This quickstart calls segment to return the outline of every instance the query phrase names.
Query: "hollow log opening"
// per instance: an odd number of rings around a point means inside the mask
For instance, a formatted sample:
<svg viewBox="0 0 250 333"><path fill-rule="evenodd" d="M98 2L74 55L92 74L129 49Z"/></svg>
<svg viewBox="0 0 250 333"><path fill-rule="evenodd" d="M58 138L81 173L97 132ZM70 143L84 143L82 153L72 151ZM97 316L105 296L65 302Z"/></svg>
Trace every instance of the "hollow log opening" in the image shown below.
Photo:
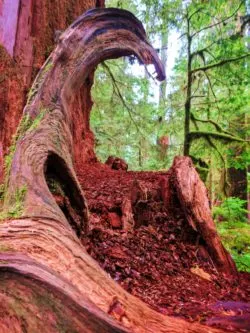
<svg viewBox="0 0 250 333"><path fill-rule="evenodd" d="M50 191L52 194L57 204L62 211L72 228L75 232L79 238L83 233L87 234L87 222L85 216L85 204L83 200L80 192L75 183L70 175L68 170L67 165L64 160L57 155L50 153L45 164L45 178Z"/></svg>

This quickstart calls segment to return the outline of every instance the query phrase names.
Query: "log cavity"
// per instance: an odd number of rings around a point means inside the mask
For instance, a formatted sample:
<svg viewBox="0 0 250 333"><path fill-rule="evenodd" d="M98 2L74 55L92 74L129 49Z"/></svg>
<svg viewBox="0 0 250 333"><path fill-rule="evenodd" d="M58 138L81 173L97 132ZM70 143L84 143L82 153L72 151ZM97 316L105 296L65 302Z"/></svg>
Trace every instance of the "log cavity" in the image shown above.
<svg viewBox="0 0 250 333"><path fill-rule="evenodd" d="M54 198L57 204L65 216L72 228L75 232L78 237L82 236L81 235L82 231L84 231L87 223L84 218L85 214L85 204L81 193L77 185L70 174L70 172L65 161L57 155L53 153L48 156L45 166L45 177L48 187Z"/></svg>

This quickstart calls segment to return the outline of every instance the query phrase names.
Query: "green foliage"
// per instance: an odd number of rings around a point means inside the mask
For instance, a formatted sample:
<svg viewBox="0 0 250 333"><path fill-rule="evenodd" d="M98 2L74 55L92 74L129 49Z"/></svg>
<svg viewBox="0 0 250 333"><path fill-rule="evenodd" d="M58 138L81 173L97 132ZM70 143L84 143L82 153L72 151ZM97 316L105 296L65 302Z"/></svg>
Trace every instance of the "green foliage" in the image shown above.
<svg viewBox="0 0 250 333"><path fill-rule="evenodd" d="M234 59L248 52L246 45L247 38L240 33L240 22L239 17L245 14L245 7L237 0L229 2L225 0L217 1L198 1L186 2L175 0L171 1L139 0L130 2L115 0L108 0L107 5L132 10L143 22L150 40L155 44L161 57L163 57L162 49L158 47L168 48L168 58L172 57L170 45L167 47L169 34L173 33L179 36L180 51L171 74L168 78L167 93L166 99L162 102L154 91L159 89L154 82L149 82L146 72L138 78L131 64L127 61L116 60L108 63L120 90L120 97L116 90L108 73L99 66L96 76L96 82L93 92L95 107L92 117L91 123L97 138L97 153L103 161L110 153L127 159L131 168L136 169L161 169L169 166L174 155L182 153L183 142L184 112L185 99L187 88L187 16L190 21L190 33L192 37L191 51L192 55L192 71L205 66L215 66L208 70L195 72L192 76L192 93L191 108L194 119L190 124L190 130L193 134L190 154L205 161L218 173L227 167L233 166L242 168L246 167L249 156L246 152L246 144L240 142L231 144L231 138L244 139L249 136L245 119L245 115L249 107L249 85L250 81L249 58L245 58L238 61L224 63L218 66L220 62L231 58ZM157 140L162 135L167 135L171 140L166 154L162 158ZM121 95L131 112L128 111L121 100ZM216 133L210 137L206 133ZM224 144L226 139L228 145Z"/></svg>
<svg viewBox="0 0 250 333"><path fill-rule="evenodd" d="M231 253L234 260L237 266L238 270L250 272L250 225L246 223L240 222L221 222L217 224L218 231L222 239L223 243L227 250Z"/></svg>
<svg viewBox="0 0 250 333"><path fill-rule="evenodd" d="M249 144L244 145L246 146L240 147L237 145L232 145L228 148L227 153L228 159L228 163L229 167L232 167L236 169L244 169L247 167L246 166L250 165L250 157Z"/></svg>
<svg viewBox="0 0 250 333"><path fill-rule="evenodd" d="M234 197L230 197L225 199L221 205L213 208L213 215L217 223L217 229L222 239L222 241L227 250L230 252L237 266L238 270L242 271L246 271L250 272L250 224L246 223L247 221L247 210L245 209L246 201Z"/></svg>
<svg viewBox="0 0 250 333"><path fill-rule="evenodd" d="M105 161L109 155L113 155L123 157L128 163L130 168L137 169L146 169L166 167L166 161L161 161L157 157L158 153L157 146L157 138L162 129L166 125L159 122L160 110L152 100L149 89L149 81L143 68L141 68L143 76L139 78L134 75L132 66L127 60L119 59L120 60L106 61L104 66L99 66L95 76L95 84L92 91L93 99L95 103L91 115L91 126L95 133L96 141L96 150L97 154L102 161Z"/></svg>
<svg viewBox="0 0 250 333"><path fill-rule="evenodd" d="M213 207L213 216L215 220L219 220L226 221L230 223L233 223L242 222L246 221L248 212L246 208L246 201L236 197L227 197L220 206L217 206Z"/></svg>

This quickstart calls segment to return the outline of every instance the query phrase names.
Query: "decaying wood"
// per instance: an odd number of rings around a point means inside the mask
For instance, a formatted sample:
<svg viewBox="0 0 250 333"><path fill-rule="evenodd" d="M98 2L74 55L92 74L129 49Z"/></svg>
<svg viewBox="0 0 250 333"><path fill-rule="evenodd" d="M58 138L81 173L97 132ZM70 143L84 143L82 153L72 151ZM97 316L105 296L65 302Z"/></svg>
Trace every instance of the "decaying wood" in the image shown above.
<svg viewBox="0 0 250 333"><path fill-rule="evenodd" d="M82 16L69 27L60 38L58 46L48 59L38 75L32 87L29 100L24 110L23 119L20 126L8 184L7 193L5 197L5 210L12 206L16 200L16 193L25 186L26 192L22 216L31 217L35 216L52 218L62 221L67 225L67 221L55 202L47 185L44 172L57 176L57 181L64 184L64 190L73 194L66 193L77 210L83 212L83 223L87 223L86 210L84 198L73 168L73 159L74 141L72 105L75 96L79 91L83 83L99 62L109 58L115 58L123 55L134 54L143 62L147 64L153 62L160 79L164 79L164 72L156 52L147 42L145 33L141 24L133 15L128 12L115 9L105 9L101 10L93 10Z"/></svg>
<svg viewBox="0 0 250 333"><path fill-rule="evenodd" d="M6 251L0 255L0 264L1 272L12 272L30 280L36 285L43 285L45 290L52 290L60 299L64 297L71 300L74 306L82 306L79 316L91 311L93 317L89 319L92 323L91 332L100 332L99 324L94 328L94 323L99 320L100 315L105 325L109 325L109 332L116 332L119 326L112 321L109 317L117 318L117 313L111 310L115 299L122 306L124 313L119 317L121 325L131 332L167 332L171 333L188 332L220 332L220 330L206 327L196 323L191 324L182 320L162 315L149 308L146 304L126 292L103 271L100 267L85 251L79 240L64 225L48 219L20 219L3 223L0 227L1 240L0 247ZM24 299L20 305L24 312L29 311L29 303ZM13 297L23 297L16 289L10 297L10 304ZM83 322L79 332L85 332L85 326L88 327L89 322ZM5 312L1 319L7 320L11 312ZM6 289L2 291L1 289L0 299L4 300ZM28 329L29 321L35 318L27 316L26 320ZM21 320L17 309L14 315ZM54 299L56 308L58 300ZM41 318L36 318L40 322Z"/></svg>
<svg viewBox="0 0 250 333"><path fill-rule="evenodd" d="M211 211L207 194L207 190L204 184L201 180L198 173L194 167L191 158L185 157L175 157L173 165L170 171L172 174L172 186L176 193L185 216L190 225L203 239L217 269L230 274L236 274L236 267L231 257L223 246L219 237L216 231L216 227L211 215ZM172 192L168 190L167 195Z"/></svg>
<svg viewBox="0 0 250 333"><path fill-rule="evenodd" d="M86 332L181 332L221 332L195 323L189 323L179 319L168 317L154 311L141 301L126 292L108 276L86 252L78 237L81 232L86 233L88 229L88 214L87 205L73 167L74 157L74 144L78 137L74 130L74 103L81 86L99 63L105 59L134 54L145 64L154 63L159 79L165 79L164 71L156 53L146 40L145 32L140 22L130 12L114 9L91 10L72 24L61 36L57 47L42 68L33 85L13 149L13 157L6 183L3 214L7 217L0 225L0 277L1 281L0 294L0 310L2 314L0 321L0 332L60 332L60 324L69 331ZM199 208L190 214L190 207L187 214L193 227L200 228ZM67 203L64 212L58 205L53 193L55 189L63 194ZM183 174L176 174L180 196L184 195L180 184ZM189 199L183 196L186 210ZM67 316L67 323L62 321L63 316ZM10 323L12 317L14 322Z"/></svg>

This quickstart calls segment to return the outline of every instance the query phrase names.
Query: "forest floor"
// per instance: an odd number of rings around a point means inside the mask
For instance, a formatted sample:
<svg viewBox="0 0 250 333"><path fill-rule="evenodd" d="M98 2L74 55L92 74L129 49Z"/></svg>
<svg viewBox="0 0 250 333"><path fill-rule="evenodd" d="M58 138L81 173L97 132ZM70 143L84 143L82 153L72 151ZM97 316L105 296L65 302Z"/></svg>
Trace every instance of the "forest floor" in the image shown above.
<svg viewBox="0 0 250 333"><path fill-rule="evenodd" d="M112 278L131 294L141 299L154 309L164 314L181 317L193 321L197 321L209 325L214 325L233 332L250 332L250 304L248 303L250 294L250 274L239 272L238 277L230 278L219 273L215 267L202 241L189 226L180 208L178 200L173 199L173 207L165 207L163 200L162 187L164 177L169 177L168 172L137 172L118 170L113 170L105 164L96 163L89 165L84 165L78 172L78 176L86 197L90 213L89 236L82 240L88 252Z"/></svg>

